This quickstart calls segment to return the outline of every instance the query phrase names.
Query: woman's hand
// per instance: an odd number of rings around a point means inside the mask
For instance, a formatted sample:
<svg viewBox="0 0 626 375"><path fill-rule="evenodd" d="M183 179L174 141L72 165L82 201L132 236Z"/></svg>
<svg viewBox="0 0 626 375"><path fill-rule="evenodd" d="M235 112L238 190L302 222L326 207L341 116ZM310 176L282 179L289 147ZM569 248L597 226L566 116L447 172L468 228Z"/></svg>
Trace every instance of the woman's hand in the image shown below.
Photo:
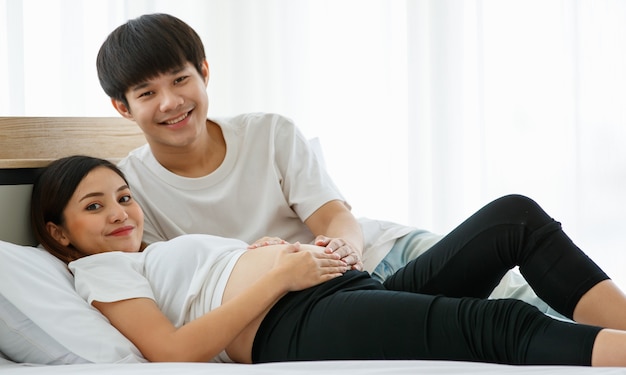
<svg viewBox="0 0 626 375"><path fill-rule="evenodd" d="M277 256L274 268L282 278L287 291L299 291L314 286L342 275L351 268L336 254L301 250L299 242L285 247Z"/></svg>
<svg viewBox="0 0 626 375"><path fill-rule="evenodd" d="M320 235L315 238L313 244L324 247L326 247L325 252L329 254L335 254L353 269L361 271L363 269L363 265L360 253L351 243L341 238L332 238Z"/></svg>
<svg viewBox="0 0 626 375"><path fill-rule="evenodd" d="M255 249L260 247L273 245L282 244L287 244L288 242L282 239L277 237L272 237L266 236L257 240L253 243L248 246L248 249Z"/></svg>

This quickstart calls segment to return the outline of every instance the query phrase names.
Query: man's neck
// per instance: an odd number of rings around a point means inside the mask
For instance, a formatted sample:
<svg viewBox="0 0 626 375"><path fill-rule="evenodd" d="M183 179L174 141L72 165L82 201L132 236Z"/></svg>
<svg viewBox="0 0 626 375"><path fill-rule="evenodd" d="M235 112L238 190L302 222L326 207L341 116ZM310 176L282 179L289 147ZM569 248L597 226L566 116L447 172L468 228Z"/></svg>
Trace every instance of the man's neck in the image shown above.
<svg viewBox="0 0 626 375"><path fill-rule="evenodd" d="M180 176L194 178L206 176L216 170L222 163L225 157L226 151L226 146L224 137L220 126L207 119L207 131L202 133L192 144L184 147L177 147L161 148L157 150L153 149L153 153L155 157L160 164L171 172Z"/></svg>

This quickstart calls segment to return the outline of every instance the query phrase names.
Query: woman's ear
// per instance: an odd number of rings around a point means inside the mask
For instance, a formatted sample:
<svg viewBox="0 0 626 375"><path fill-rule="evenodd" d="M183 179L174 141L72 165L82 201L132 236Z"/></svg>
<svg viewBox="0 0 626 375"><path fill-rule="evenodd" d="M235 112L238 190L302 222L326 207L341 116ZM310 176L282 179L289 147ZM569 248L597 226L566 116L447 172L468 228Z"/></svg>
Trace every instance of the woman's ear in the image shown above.
<svg viewBox="0 0 626 375"><path fill-rule="evenodd" d="M51 222L47 222L46 224L46 228L51 237L55 240L60 244L64 246L69 246L70 242L69 238L65 235L63 228Z"/></svg>
<svg viewBox="0 0 626 375"><path fill-rule="evenodd" d="M130 108L125 104L121 101L116 99L111 99L112 104L113 106L123 117L128 119L132 121L134 119L130 111Z"/></svg>

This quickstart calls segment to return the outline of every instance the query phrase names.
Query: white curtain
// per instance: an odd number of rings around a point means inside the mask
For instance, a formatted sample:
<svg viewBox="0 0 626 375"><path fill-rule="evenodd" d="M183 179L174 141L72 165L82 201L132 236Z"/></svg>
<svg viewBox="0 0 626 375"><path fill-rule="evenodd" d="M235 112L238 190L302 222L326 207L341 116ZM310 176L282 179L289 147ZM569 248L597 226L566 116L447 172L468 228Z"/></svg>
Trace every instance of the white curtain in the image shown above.
<svg viewBox="0 0 626 375"><path fill-rule="evenodd" d="M211 117L254 111L277 112L293 118L308 137L320 137L329 170L358 215L396 221L444 233L487 202L507 193L521 193L536 199L553 217L562 222L567 233L617 280L626 286L626 256L621 255L626 247L626 198L622 190L626 185L626 90L626 2L617 0L150 0L0 0L0 116L117 116L97 82L94 60L100 45L109 32L128 19L144 13L164 12L176 15L194 27L205 42L211 73L209 88Z"/></svg>

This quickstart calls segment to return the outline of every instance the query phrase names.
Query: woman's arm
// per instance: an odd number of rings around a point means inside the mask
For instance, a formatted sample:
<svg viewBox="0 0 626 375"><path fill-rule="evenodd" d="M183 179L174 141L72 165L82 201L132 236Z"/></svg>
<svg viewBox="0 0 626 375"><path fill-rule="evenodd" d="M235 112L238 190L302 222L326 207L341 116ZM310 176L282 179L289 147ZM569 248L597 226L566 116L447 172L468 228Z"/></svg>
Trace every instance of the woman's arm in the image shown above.
<svg viewBox="0 0 626 375"><path fill-rule="evenodd" d="M303 251L299 251L299 244L285 246L278 256L274 267L244 291L216 309L177 329L161 312L153 300L144 298L131 299L108 303L94 301L93 305L103 313L118 330L137 346L147 360L152 361L207 361L216 356L236 338L248 324L265 312L287 292L301 290L341 275L347 270L346 264L332 255Z"/></svg>

